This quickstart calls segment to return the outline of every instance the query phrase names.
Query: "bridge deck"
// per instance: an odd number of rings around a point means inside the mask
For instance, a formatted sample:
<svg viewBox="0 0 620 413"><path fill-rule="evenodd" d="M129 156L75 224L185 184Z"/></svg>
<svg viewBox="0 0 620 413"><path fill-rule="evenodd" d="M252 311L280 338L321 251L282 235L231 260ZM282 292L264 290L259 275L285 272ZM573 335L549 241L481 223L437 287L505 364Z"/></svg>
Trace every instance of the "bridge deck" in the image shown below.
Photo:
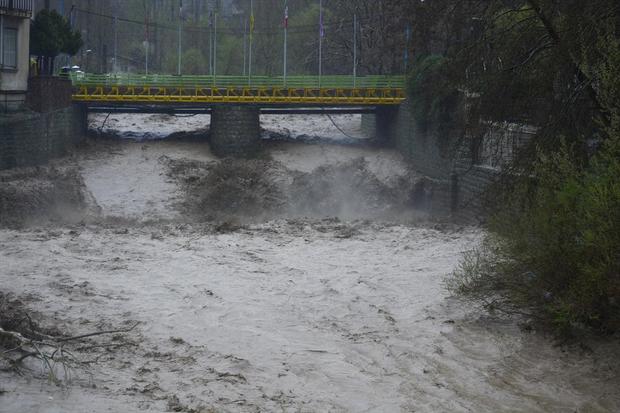
<svg viewBox="0 0 620 413"><path fill-rule="evenodd" d="M282 77L248 76L190 76L113 74L99 75L72 74L71 79L74 86L73 100L77 101L90 102L168 104L188 103L211 104L251 104L296 106L314 104L338 106L349 105L399 105L405 97L403 76L370 76L354 78L347 76L299 76L287 76L286 83Z"/></svg>

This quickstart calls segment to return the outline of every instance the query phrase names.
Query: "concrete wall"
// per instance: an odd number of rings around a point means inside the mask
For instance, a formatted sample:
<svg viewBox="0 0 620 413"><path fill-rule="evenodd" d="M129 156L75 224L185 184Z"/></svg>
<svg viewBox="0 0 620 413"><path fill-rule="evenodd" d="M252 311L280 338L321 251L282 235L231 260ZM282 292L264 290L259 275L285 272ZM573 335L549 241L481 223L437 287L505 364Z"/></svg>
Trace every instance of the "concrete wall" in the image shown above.
<svg viewBox="0 0 620 413"><path fill-rule="evenodd" d="M417 184L414 196L415 206L428 211L439 217L450 217L453 194L451 176L453 169L453 162L448 153L444 153L439 144L438 132L431 130L421 130L414 118L409 102L405 101L398 109L381 108L375 115L369 114L362 115L362 132L367 136L383 144L395 147L411 164L415 170L423 176Z"/></svg>
<svg viewBox="0 0 620 413"><path fill-rule="evenodd" d="M41 113L26 111L16 113L0 115L0 169L6 169L15 167L32 166L44 164L53 158L65 155L70 148L84 139L86 135L86 115L84 109L76 105L46 113Z"/></svg>
<svg viewBox="0 0 620 413"><path fill-rule="evenodd" d="M12 110L17 108L25 99L25 92L28 87L29 61L30 19L26 18L8 16L2 15L0 25L6 28L14 28L18 30L17 47L17 68L0 67L0 109L7 109Z"/></svg>
<svg viewBox="0 0 620 413"><path fill-rule="evenodd" d="M52 76L36 76L29 79L29 88L26 103L28 107L36 112L48 112L69 107L72 105L72 84L69 79Z"/></svg>
<svg viewBox="0 0 620 413"><path fill-rule="evenodd" d="M81 105L71 103L71 82L65 79L50 77L38 77L30 80L31 86L27 96L27 103L29 108L22 108L18 111L4 113L0 112L0 169L6 169L15 167L32 166L44 164L53 158L65 155L70 148L85 139L87 131L87 116L86 109Z"/></svg>
<svg viewBox="0 0 620 413"><path fill-rule="evenodd" d="M427 129L422 129L412 114L410 103L406 101L399 109L394 121L394 126L391 132L393 144L410 162L413 167L425 177L425 188L423 193L426 198L423 203L432 214L443 217L450 216L460 221L475 222L485 221L484 209L488 188L499 176L503 167L512 160L516 151L530 140L535 132L534 128L522 125L506 124L489 125L489 129L475 153L470 144L470 140L463 137L463 130L441 130L435 125L428 125ZM379 126L379 122L373 122L373 115L364 115L361 128L368 133L372 133L372 129Z"/></svg>
<svg viewBox="0 0 620 413"><path fill-rule="evenodd" d="M394 144L398 150L402 153L410 160L417 170L425 175L437 180L448 180L453 168L453 154L450 150L450 145L446 144L442 144L442 142L448 142L443 135L445 131L439 132L436 125L428 125L427 129L422 129L412 114L412 108L407 100L400 108L396 117L394 132ZM457 132L452 133L448 132L450 135L459 133Z"/></svg>

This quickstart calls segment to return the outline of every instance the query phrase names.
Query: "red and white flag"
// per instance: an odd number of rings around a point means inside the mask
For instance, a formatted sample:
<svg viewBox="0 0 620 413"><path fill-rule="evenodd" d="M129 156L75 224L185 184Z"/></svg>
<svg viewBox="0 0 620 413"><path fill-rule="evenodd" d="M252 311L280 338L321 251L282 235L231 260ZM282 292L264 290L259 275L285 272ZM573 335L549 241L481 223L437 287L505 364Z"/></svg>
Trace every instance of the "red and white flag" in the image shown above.
<svg viewBox="0 0 620 413"><path fill-rule="evenodd" d="M288 6L285 6L284 13L284 27L285 29L288 28Z"/></svg>

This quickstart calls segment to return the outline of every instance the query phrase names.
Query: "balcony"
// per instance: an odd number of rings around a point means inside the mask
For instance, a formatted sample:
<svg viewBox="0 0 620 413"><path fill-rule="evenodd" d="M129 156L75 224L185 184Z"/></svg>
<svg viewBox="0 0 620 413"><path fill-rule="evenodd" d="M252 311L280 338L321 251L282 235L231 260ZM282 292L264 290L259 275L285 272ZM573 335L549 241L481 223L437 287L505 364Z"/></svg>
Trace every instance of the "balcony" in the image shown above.
<svg viewBox="0 0 620 413"><path fill-rule="evenodd" d="M15 16L21 17L28 18L32 16L34 0L0 0L0 14L4 15Z"/></svg>

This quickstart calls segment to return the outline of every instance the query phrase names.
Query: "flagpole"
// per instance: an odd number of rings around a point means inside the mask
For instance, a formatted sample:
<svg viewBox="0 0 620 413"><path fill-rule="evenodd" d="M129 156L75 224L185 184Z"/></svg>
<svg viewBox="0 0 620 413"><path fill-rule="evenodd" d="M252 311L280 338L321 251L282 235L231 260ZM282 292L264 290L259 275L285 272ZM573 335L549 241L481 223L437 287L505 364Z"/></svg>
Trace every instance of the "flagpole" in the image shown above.
<svg viewBox="0 0 620 413"><path fill-rule="evenodd" d="M145 49L145 74L148 75L149 51L149 30L148 23L149 25L148 18L148 10L145 10L145 40L143 44Z"/></svg>
<svg viewBox="0 0 620 413"><path fill-rule="evenodd" d="M288 18L288 8L286 0L285 2L285 6L284 27L284 52L283 54L284 58L283 79L284 83L284 87L286 87L287 81L286 83L287 77L287 40Z"/></svg>
<svg viewBox="0 0 620 413"><path fill-rule="evenodd" d="M405 43L404 60L404 70L406 76L408 68L409 52L409 45L411 34L411 29L409 25L409 23L406 28L406 39Z"/></svg>
<svg viewBox="0 0 620 413"><path fill-rule="evenodd" d="M213 76L213 56L212 58L213 50L213 12L214 11L210 10L209 15L208 26L209 24L209 75Z"/></svg>
<svg viewBox="0 0 620 413"><path fill-rule="evenodd" d="M318 82L319 90L321 87L322 65L322 48L323 26L323 19L322 4L322 0L319 0L320 23L319 36L319 65Z"/></svg>
<svg viewBox="0 0 620 413"><path fill-rule="evenodd" d="M251 85L252 65L252 49L253 37L254 23L253 4L253 0L250 0L251 11L250 18L250 30L249 47L249 51L248 74L248 85L252 86Z"/></svg>
<svg viewBox="0 0 620 413"><path fill-rule="evenodd" d="M246 59L247 49L247 20L244 19L244 23L243 44L243 76L246 76L247 70L246 72L247 63Z"/></svg>
<svg viewBox="0 0 620 413"><path fill-rule="evenodd" d="M214 83L215 81L215 77L217 73L217 15L217 11L214 16L214 31L213 52L213 69Z"/></svg>
<svg viewBox="0 0 620 413"><path fill-rule="evenodd" d="M118 8L119 10L118 0L117 0L115 4L114 23L114 73L116 74L118 71L118 66L117 62L118 54Z"/></svg>
<svg viewBox="0 0 620 413"><path fill-rule="evenodd" d="M356 87L357 65L357 16L358 15L354 14L353 31L353 85L354 89Z"/></svg>
<svg viewBox="0 0 620 413"><path fill-rule="evenodd" d="M181 67L182 59L181 55L182 49L182 0L179 0L179 10L178 31L178 56L177 75L181 76Z"/></svg>

